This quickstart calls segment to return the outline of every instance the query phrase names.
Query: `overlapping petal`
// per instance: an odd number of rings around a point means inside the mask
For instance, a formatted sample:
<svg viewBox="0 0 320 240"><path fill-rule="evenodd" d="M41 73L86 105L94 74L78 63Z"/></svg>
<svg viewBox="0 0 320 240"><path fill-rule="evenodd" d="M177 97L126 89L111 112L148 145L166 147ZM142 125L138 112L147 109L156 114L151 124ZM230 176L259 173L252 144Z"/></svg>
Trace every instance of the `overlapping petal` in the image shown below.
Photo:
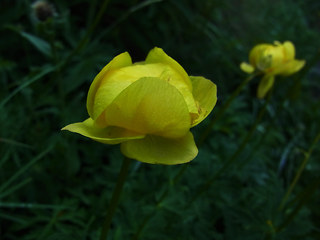
<svg viewBox="0 0 320 240"><path fill-rule="evenodd" d="M197 107L193 98L192 93L192 84L190 79L188 75L181 65L174 60L170 57L160 48L156 47L150 51L146 59L145 63L148 64L160 63L169 67L163 71L161 75L161 79L167 81L178 89L184 97L188 107L190 113L197 113Z"/></svg>
<svg viewBox="0 0 320 240"><path fill-rule="evenodd" d="M295 48L292 42L288 41L283 42L275 41L274 44L259 44L254 47L250 52L249 57L250 64L245 63L241 63L240 67L243 71L247 73L251 73L255 70L265 75L261 81L258 87L257 94L259 98L263 98L271 88L274 82L275 75L280 75L287 76L292 74L300 70L305 64L305 60L295 60Z"/></svg>
<svg viewBox="0 0 320 240"><path fill-rule="evenodd" d="M102 80L106 78L107 77L106 75L113 71L111 70L117 69L123 67L129 66L133 63L132 62L131 58L128 52L125 52L115 57L110 63L105 66L95 78L92 83L89 89L87 100L87 109L88 113L91 118L95 119L99 116L94 112L100 112L96 109L103 108L103 106L99 106L98 102L98 106L94 106L95 104L95 96L101 84Z"/></svg>
<svg viewBox="0 0 320 240"><path fill-rule="evenodd" d="M100 116L103 112L121 92L125 89L130 85L141 78L146 77L159 77L164 70L165 66L162 64L151 64L147 65L143 64L134 64L117 70L110 73L107 77L102 80L99 88L96 93L95 98L94 112L96 117L96 123L101 126L105 126L104 116Z"/></svg>
<svg viewBox="0 0 320 240"><path fill-rule="evenodd" d="M150 51L145 61L147 63L162 63L172 67L174 69L181 75L181 81L183 81L188 87L191 92L192 90L192 85L187 73L186 72L181 65L169 56L160 48L155 47L155 48Z"/></svg>
<svg viewBox="0 0 320 240"><path fill-rule="evenodd" d="M262 53L269 47L270 47L270 44L259 44L252 49L249 54L249 61L252 66L257 67L257 66L260 61Z"/></svg>
<svg viewBox="0 0 320 240"><path fill-rule="evenodd" d="M105 144L117 144L125 141L144 138L146 136L142 134L122 128L113 126L112 126L104 128L100 128L96 126L95 127L94 120L90 118L88 118L88 119L82 122L74 123L66 126L61 130L66 130L77 133L94 140Z"/></svg>
<svg viewBox="0 0 320 240"><path fill-rule="evenodd" d="M193 95L198 104L198 113L192 124L192 126L194 126L198 124L206 118L210 113L214 107L217 101L217 88L215 84L211 81L203 77L197 76L191 76L190 78L192 82L193 88Z"/></svg>
<svg viewBox="0 0 320 240"><path fill-rule="evenodd" d="M96 123L102 127L105 125L104 120L104 116L101 116L102 113L109 104L114 100L117 95L134 82L143 77L157 77L168 82L178 89L183 96L187 104L190 113L197 113L197 107L194 100L189 86L190 80L183 68L174 60L165 54L162 49L156 48L151 51L147 58L148 60L124 67L116 71L112 71L102 77L102 78L99 82L99 88L95 91L94 100L94 106L92 112L93 117L96 121Z"/></svg>
<svg viewBox="0 0 320 240"><path fill-rule="evenodd" d="M287 76L299 71L299 70L303 68L305 64L305 60L291 60L274 71L274 74L279 74L285 76Z"/></svg>
<svg viewBox="0 0 320 240"><path fill-rule="evenodd" d="M186 135L180 138L171 139L165 138L158 136L147 136L146 138L129 141L121 144L121 150L124 155L130 158L135 159L142 162L154 164L164 164L169 165L180 164L188 162L194 159L198 155L198 150L195 144L194 139L192 133L188 132Z"/></svg>
<svg viewBox="0 0 320 240"><path fill-rule="evenodd" d="M287 41L283 43L283 46L285 54L285 60L288 61L293 60L295 57L295 48L292 42L288 41Z"/></svg>
<svg viewBox="0 0 320 240"><path fill-rule="evenodd" d="M277 45L275 46L271 45L271 46L265 49L261 57L259 65L265 65L259 69L268 72L272 72L274 68L276 68L281 65L285 63L285 54L284 49L282 45Z"/></svg>
<svg viewBox="0 0 320 240"><path fill-rule="evenodd" d="M171 138L175 138L183 136L189 131L191 124L190 116L187 105L181 93L169 83L158 78L154 78L146 77L147 78L142 78L132 84L120 93L104 112L106 124L110 126L117 126L145 134L151 134Z"/></svg>
<svg viewBox="0 0 320 240"><path fill-rule="evenodd" d="M84 121L68 125L62 129L77 133L105 144L116 144L121 143L121 149L125 156L144 162L163 164L178 164L188 162L195 158L198 152L190 128L200 123L211 112L217 101L216 85L209 80L202 77L189 77L183 68L160 48L154 48L148 55L145 61L132 64L131 57L127 52L119 55L103 68L95 78L88 92L87 107L90 118Z"/></svg>

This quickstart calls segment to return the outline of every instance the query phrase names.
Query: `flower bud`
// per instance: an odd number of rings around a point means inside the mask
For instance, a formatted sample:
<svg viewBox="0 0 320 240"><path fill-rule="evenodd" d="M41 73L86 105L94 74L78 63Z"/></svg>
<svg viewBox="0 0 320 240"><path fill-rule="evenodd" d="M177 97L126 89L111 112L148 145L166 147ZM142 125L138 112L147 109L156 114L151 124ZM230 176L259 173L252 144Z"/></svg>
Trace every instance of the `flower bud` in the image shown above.
<svg viewBox="0 0 320 240"><path fill-rule="evenodd" d="M157 164L178 164L188 162L195 158L198 152L190 128L198 124L207 117L214 107L217 100L216 85L209 80L202 77L188 76L183 68L160 48L155 48L149 52L145 61L133 64L130 55L126 52L117 56L103 68L93 81L88 92L87 107L89 118L83 122L71 124L62 129L74 132L106 144L116 144L121 143L121 151L126 156L143 162Z"/></svg>
<svg viewBox="0 0 320 240"><path fill-rule="evenodd" d="M241 63L240 67L244 72L251 73L255 71L263 73L265 75L261 81L259 85L257 94L259 98L263 98L273 85L274 81L274 75L280 75L287 76L293 74L301 69L305 64L305 60L295 60L295 48L291 41L287 41L282 44L276 40L273 44L261 44L257 45L250 51L249 58L249 63Z"/></svg>
<svg viewBox="0 0 320 240"><path fill-rule="evenodd" d="M38 0L32 4L33 13L38 20L40 21L44 21L56 15L56 13L55 9L52 4L44 0Z"/></svg>

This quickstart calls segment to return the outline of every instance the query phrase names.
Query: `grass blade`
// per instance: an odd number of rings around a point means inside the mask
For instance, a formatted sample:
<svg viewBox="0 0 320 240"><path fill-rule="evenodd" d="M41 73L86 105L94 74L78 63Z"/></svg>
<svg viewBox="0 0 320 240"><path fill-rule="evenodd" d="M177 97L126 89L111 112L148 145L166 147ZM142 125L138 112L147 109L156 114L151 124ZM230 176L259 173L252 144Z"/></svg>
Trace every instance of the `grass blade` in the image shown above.
<svg viewBox="0 0 320 240"><path fill-rule="evenodd" d="M3 100L0 103L0 109L10 100L18 93L23 89L30 85L36 81L40 79L49 73L54 71L58 66L53 66L49 65L51 66L46 66L42 71L33 77L29 78L31 79L26 79L23 84L22 84L17 88Z"/></svg>
<svg viewBox="0 0 320 240"><path fill-rule="evenodd" d="M0 192L1 192L6 188L14 181L26 171L39 160L42 158L51 150L52 146L51 146L45 150L36 157L31 161L24 166L18 171L8 180L1 185L0 188Z"/></svg>

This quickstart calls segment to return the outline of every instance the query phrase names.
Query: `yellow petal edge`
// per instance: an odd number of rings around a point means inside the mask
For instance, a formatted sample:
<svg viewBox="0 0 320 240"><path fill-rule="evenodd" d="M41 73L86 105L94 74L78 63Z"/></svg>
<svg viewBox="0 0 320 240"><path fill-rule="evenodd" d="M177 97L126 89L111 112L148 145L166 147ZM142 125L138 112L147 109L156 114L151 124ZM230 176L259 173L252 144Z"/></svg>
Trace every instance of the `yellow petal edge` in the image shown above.
<svg viewBox="0 0 320 240"><path fill-rule="evenodd" d="M87 110L90 117L95 119L98 116L94 116L94 112L93 108L95 97L95 95L100 85L101 81L105 78L107 73L112 70L123 67L132 65L132 61L130 56L128 52L123 52L125 53L120 54L111 60L99 73L94 79L89 89L88 95L87 98Z"/></svg>
<svg viewBox="0 0 320 240"><path fill-rule="evenodd" d="M155 47L149 53L145 61L147 63L162 63L167 64L177 71L182 77L185 83L186 83L190 90L192 90L192 85L187 73L186 72L182 66L176 61L165 53L161 48Z"/></svg>
<svg viewBox="0 0 320 240"><path fill-rule="evenodd" d="M269 91L272 87L274 83L274 75L265 75L261 80L258 87L257 92L257 97L261 99L265 97L265 96Z"/></svg>
<svg viewBox="0 0 320 240"><path fill-rule="evenodd" d="M180 164L188 162L192 160L197 156L198 152L192 133L188 132L185 136L180 138L174 139L170 139L157 136L147 136L146 138L129 141L121 144L121 150L124 155L130 158L135 159L142 162L153 164L160 164L171 165Z"/></svg>
<svg viewBox="0 0 320 240"><path fill-rule="evenodd" d="M191 121L187 105L182 94L177 89L167 82L158 78L144 77L133 83L119 94L113 102L109 105L105 111L105 120L108 126L117 126L142 133L143 134L151 134L171 138L175 138L183 136L189 131L191 125Z"/></svg>
<svg viewBox="0 0 320 240"><path fill-rule="evenodd" d="M254 67L250 64L245 62L242 62L240 65L240 69L245 72L250 74L251 73L255 72L254 71Z"/></svg>
<svg viewBox="0 0 320 240"><path fill-rule="evenodd" d="M198 114L197 118L193 120L192 125L192 127L195 126L204 120L210 113L213 109L217 101L217 88L215 84L211 81L203 77L199 76L190 76L191 81L193 86L193 94L194 98L198 104Z"/></svg>
<svg viewBox="0 0 320 240"><path fill-rule="evenodd" d="M120 54L111 60L99 73L94 79L90 87L87 98L87 110L90 117L84 121L67 125L62 129L77 133L96 141L106 144L121 144L121 152L128 157L143 162L154 164L163 164L170 165L186 163L194 159L198 155L198 150L191 132L190 128L198 124L208 116L217 102L217 88L215 84L206 78L198 76L189 76L179 63L170 57L160 48L156 47L150 51L145 62L133 64L130 56L127 52ZM111 78L115 81L114 85L118 84L116 80L120 80L117 69L125 69L129 71L128 67L140 66L153 74L162 69L160 76L144 76L132 81L113 98L109 96L108 105L101 101L101 95L109 93L103 89Z"/></svg>
<svg viewBox="0 0 320 240"><path fill-rule="evenodd" d="M82 122L74 123L66 126L61 130L68 130L68 131L77 133L96 141L106 144L117 144L126 141L136 139L140 139L145 137L145 135L144 135L118 127L114 127L114 126L101 129L102 128L97 128L94 124L94 120L90 118L88 118L88 119Z"/></svg>

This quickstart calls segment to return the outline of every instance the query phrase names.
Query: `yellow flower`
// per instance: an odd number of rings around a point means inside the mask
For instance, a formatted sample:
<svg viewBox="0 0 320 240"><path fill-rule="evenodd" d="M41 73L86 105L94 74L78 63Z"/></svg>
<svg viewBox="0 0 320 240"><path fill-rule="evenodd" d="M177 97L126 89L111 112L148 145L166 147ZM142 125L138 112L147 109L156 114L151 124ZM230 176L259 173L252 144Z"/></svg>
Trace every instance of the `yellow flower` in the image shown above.
<svg viewBox="0 0 320 240"><path fill-rule="evenodd" d="M217 100L216 85L209 80L198 76L188 76L183 68L160 48L155 48L149 52L145 61L133 64L130 55L126 52L117 56L107 65L101 71L95 78L90 87L87 98L87 110L90 117L85 121L68 125L62 129L78 133L99 142L107 144L116 144L121 143L121 151L127 157L148 163L159 164L179 164L191 161L195 158L198 152L190 128L198 124L207 117L215 105Z"/></svg>
<svg viewBox="0 0 320 240"><path fill-rule="evenodd" d="M249 60L250 64L245 62L241 63L240 67L244 72L251 73L255 71L262 72L264 76L259 84L257 94L258 98L263 98L271 88L274 83L274 75L280 75L287 76L292 74L300 70L305 64L305 60L295 60L295 48L291 41L287 41L282 44L275 40L274 45L270 44L260 44L255 46L250 52L249 56Z"/></svg>

